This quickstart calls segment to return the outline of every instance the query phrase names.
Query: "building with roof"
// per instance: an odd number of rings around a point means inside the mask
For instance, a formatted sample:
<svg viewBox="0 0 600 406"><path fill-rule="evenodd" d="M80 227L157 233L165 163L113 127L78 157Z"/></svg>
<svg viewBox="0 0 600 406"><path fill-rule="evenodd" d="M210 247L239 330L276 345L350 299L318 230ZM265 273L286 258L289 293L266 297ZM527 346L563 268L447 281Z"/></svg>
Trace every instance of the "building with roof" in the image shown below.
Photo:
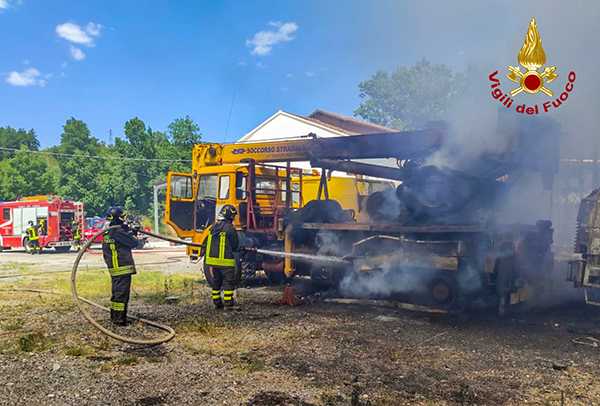
<svg viewBox="0 0 600 406"><path fill-rule="evenodd" d="M355 119L355 118L321 110L316 110L308 116L303 116L294 114L279 110L241 138L238 142L252 142L285 138L292 138L304 136L310 133L314 133L319 137L331 137L372 133L393 132L397 130Z"/></svg>
<svg viewBox="0 0 600 406"><path fill-rule="evenodd" d="M363 121L350 117L317 109L308 116L302 116L279 110L241 138L237 142L255 142L268 140L298 138L313 133L322 138L399 131L390 128ZM389 166L396 166L396 159L380 159L376 160L360 160L366 162ZM292 166L306 169L310 168L310 162L294 162Z"/></svg>

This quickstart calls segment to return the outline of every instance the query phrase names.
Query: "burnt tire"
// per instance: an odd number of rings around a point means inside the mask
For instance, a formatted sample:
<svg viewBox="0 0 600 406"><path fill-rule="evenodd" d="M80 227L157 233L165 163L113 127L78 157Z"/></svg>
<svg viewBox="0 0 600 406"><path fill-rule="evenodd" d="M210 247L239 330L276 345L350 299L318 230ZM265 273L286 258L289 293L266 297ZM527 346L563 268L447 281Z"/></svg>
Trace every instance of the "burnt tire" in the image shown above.
<svg viewBox="0 0 600 406"><path fill-rule="evenodd" d="M323 267L313 266L310 271L311 284L314 289L323 291L331 289L338 288L342 278L342 273L331 269L327 269Z"/></svg>
<svg viewBox="0 0 600 406"><path fill-rule="evenodd" d="M457 281L454 278L445 276L435 276L428 284L428 290L429 296L428 301L434 306L446 309L454 309L459 303L459 289Z"/></svg>
<svg viewBox="0 0 600 406"><path fill-rule="evenodd" d="M274 285L280 285L284 283L286 278L285 279L285 274L282 272L269 272L265 271L265 273L269 282L269 284Z"/></svg>

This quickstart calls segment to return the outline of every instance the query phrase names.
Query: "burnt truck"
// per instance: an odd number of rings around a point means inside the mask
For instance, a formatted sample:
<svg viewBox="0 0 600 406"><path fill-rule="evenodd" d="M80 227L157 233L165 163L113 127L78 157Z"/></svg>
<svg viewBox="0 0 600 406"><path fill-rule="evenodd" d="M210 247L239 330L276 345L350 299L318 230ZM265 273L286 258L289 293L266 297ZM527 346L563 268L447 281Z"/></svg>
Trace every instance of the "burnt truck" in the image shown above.
<svg viewBox="0 0 600 406"><path fill-rule="evenodd" d="M315 285L324 288L335 287L346 297L391 298L414 304L454 311L477 305L496 306L500 314L525 301L535 292L536 283L553 269L553 230L551 220L533 219L527 223L511 222L505 214L505 203L512 195L515 185L526 174L534 174L539 184L549 189L558 168L558 144L560 128L554 121L546 119L516 120L501 116L496 134L507 138L506 147L501 152L483 153L452 167L428 164L428 157L404 160L398 155L399 165L394 168L353 160L312 159L312 166L322 168L325 189L328 173L339 171L399 181L397 187L371 194L364 204L370 220L358 223L335 202L327 199L310 202L304 207L290 214L286 220L284 272L289 277L293 275L309 275ZM519 196L524 200L541 199L532 190L530 195ZM311 255L312 261L303 260L297 253ZM337 258L342 260L332 261L326 258Z"/></svg>
<svg viewBox="0 0 600 406"><path fill-rule="evenodd" d="M574 286L580 288L584 288L584 295L586 303L594 305L600 306L600 188L594 190L581 201L578 212L574 251L577 257L569 262L569 271L568 280L574 282Z"/></svg>

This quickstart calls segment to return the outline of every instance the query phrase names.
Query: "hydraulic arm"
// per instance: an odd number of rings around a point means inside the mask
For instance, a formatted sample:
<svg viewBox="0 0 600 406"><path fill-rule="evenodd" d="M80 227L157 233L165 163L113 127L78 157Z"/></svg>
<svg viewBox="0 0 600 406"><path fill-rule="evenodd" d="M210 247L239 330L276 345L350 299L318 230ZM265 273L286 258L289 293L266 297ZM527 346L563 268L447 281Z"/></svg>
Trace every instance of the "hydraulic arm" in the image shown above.
<svg viewBox="0 0 600 406"><path fill-rule="evenodd" d="M423 130L360 135L324 138L318 138L313 134L305 137L289 140L280 140L251 143L219 144L199 144L194 147L193 158L202 166L234 164L252 161L266 163L270 162L299 161L309 161L315 159L354 159L387 158L416 159L428 156L444 143L445 133L440 129Z"/></svg>

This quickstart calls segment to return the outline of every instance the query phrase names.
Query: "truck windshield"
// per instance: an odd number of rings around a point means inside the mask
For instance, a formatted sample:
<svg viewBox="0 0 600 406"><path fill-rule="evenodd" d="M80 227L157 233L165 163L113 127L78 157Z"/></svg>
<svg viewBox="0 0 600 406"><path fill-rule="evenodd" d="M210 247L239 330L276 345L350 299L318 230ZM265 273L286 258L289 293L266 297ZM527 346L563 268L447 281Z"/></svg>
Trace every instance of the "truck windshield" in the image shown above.
<svg viewBox="0 0 600 406"><path fill-rule="evenodd" d="M192 199L192 181L191 177L187 176L172 176L171 181L171 197L181 199Z"/></svg>
<svg viewBox="0 0 600 406"><path fill-rule="evenodd" d="M204 175L199 178L198 194L197 198L198 200L203 199L217 199L217 175Z"/></svg>

